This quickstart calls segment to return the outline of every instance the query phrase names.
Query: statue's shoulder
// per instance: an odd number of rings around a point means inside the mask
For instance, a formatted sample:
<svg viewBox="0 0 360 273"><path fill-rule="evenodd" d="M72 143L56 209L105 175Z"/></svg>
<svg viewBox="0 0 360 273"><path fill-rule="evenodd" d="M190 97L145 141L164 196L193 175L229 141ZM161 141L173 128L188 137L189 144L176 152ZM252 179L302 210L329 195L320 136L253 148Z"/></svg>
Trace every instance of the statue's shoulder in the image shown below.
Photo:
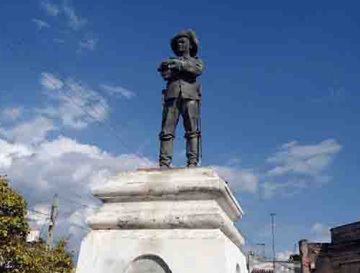
<svg viewBox="0 0 360 273"><path fill-rule="evenodd" d="M190 57L193 59L200 62L203 62L201 58L197 56L193 56L195 57Z"/></svg>
<svg viewBox="0 0 360 273"><path fill-rule="evenodd" d="M196 56L192 57L191 56L193 63L195 63L198 67L199 65L202 69L204 68L204 64L203 60Z"/></svg>
<svg viewBox="0 0 360 273"><path fill-rule="evenodd" d="M203 63L203 61L197 56L193 56L189 57L186 59L192 62L199 63Z"/></svg>

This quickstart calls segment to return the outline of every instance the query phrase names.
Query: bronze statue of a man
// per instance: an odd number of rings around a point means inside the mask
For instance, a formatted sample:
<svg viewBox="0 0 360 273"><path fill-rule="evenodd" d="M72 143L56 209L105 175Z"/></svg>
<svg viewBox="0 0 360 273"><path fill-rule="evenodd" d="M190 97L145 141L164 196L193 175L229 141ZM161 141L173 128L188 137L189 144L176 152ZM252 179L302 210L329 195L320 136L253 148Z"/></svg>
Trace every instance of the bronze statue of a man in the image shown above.
<svg viewBox="0 0 360 273"><path fill-rule="evenodd" d="M198 165L199 161L201 135L200 128L200 107L201 91L200 84L196 79L203 71L204 67L203 62L197 57L198 47L198 41L194 32L190 30L186 30L179 33L171 39L171 47L176 56L168 58L160 64L158 70L163 78L167 83L166 88L163 92L164 103L163 105L162 124L161 131L159 135L160 141L160 149L159 162L160 168L168 168L171 166L173 151L173 143L175 136L175 132L180 114L182 117L185 131L187 164L188 167L194 167Z"/></svg>

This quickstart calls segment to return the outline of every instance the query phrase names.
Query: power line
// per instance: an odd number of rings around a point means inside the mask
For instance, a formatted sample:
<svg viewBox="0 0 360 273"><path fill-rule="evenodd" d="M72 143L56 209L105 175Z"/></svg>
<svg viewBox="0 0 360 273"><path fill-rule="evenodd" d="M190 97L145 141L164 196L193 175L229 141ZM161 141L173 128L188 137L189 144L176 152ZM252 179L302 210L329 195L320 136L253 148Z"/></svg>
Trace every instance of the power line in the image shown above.
<svg viewBox="0 0 360 273"><path fill-rule="evenodd" d="M27 209L27 210L32 212L42 217L44 217L45 222L41 224L40 231L40 236L43 236L45 231L45 227L48 222L50 219L50 215L48 213L44 213L37 210L31 209ZM37 219L29 218L31 217L26 217L27 220L31 222L33 221L37 221Z"/></svg>
<svg viewBox="0 0 360 273"><path fill-rule="evenodd" d="M130 151L130 150L125 143L122 138L117 134L117 130L113 128L110 124L103 122L101 122L98 118L94 116L82 105L81 105L74 100L71 95L70 95L66 93L62 90L60 88L60 92L66 96L76 107L86 115L87 115L96 122L101 125L103 125L108 129L113 132L113 135L112 136L116 137L120 142L120 143L123 147L126 150ZM96 110L94 108L90 108L94 111ZM98 115L100 114L96 111L96 112Z"/></svg>
<svg viewBox="0 0 360 273"><path fill-rule="evenodd" d="M104 125L110 130L111 130L115 137L119 140L121 144L125 149L126 150L130 151L130 150L124 142L122 138L117 134L117 130L113 128L110 124L106 124L102 122L87 110L86 111L86 107L75 102L73 98L68 94L60 90L76 107L86 115L87 115L92 118L91 119L100 124ZM96 108L91 107L91 110L95 112L98 115L100 115ZM102 101L100 99L99 101L100 105L105 108L106 107ZM21 45L24 43L24 39L21 39L19 45ZM10 45L10 42L7 46L12 50L13 45ZM3 134L5 137L6 139L7 137L7 136ZM58 69L61 70L63 69Z"/></svg>
<svg viewBox="0 0 360 273"><path fill-rule="evenodd" d="M33 209L27 209L27 210L32 212L35 213L49 217L49 214L48 213L44 213Z"/></svg>
<svg viewBox="0 0 360 273"><path fill-rule="evenodd" d="M103 121L101 121L92 114L87 110L86 106L80 105L79 103L75 102L71 95L70 95L66 93L62 90L60 88L60 90L77 108L96 122L100 124L100 125L104 125L107 129L111 131L110 135L114 136L120 143L123 147L123 148L129 152L131 152L131 151L122 138L118 135L117 131L110 123L106 123ZM19 51L21 50L17 47L22 47L25 43L25 38L21 38L17 40L12 42L4 43L4 47L5 46L12 51ZM95 112L98 116L100 114L97 110L96 108L91 107L91 110ZM105 108L106 106L100 99L99 101L100 105ZM57 66L57 70L64 72L62 68ZM138 151L135 152L136 155L140 155ZM80 97L82 97L81 95L80 93ZM32 70L32 67L28 67L31 68Z"/></svg>
<svg viewBox="0 0 360 273"><path fill-rule="evenodd" d="M96 200L92 194L88 192L87 194L86 192L82 195L81 195L77 193L73 193L78 199L83 200L83 198L87 198L85 197Z"/></svg>
<svg viewBox="0 0 360 273"><path fill-rule="evenodd" d="M80 225L74 223L70 223L70 226L74 226L81 229L88 231L90 229L88 227Z"/></svg>
<svg viewBox="0 0 360 273"><path fill-rule="evenodd" d="M66 198L62 196L57 196L61 199L68 202L79 205L83 207L90 208L90 209L94 209L98 208L97 206L93 206L84 204L73 200L68 198Z"/></svg>
<svg viewBox="0 0 360 273"><path fill-rule="evenodd" d="M38 214L42 216L46 216L46 220L50 220L48 229L48 233L47 238L48 236L47 244L50 246L52 242L53 232L55 225L56 218L59 216L58 206L59 208L57 199L61 199L90 208L94 208L96 207L91 207L74 201L70 199L61 197L56 194L55 195L50 214L45 213L32 209L27 209L30 211L34 213ZM74 226L76 227L87 231L90 228L74 223L69 222L70 226ZM45 228L43 224L42 229L42 230Z"/></svg>

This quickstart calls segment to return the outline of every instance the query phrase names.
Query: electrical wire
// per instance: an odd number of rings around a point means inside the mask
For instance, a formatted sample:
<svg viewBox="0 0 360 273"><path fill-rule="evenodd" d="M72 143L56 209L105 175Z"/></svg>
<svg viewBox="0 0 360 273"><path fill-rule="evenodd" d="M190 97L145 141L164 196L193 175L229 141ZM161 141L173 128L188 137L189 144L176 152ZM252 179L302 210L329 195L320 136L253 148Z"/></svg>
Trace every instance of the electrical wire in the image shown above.
<svg viewBox="0 0 360 273"><path fill-rule="evenodd" d="M80 225L74 223L70 223L70 226L73 226L87 231L90 229L88 227Z"/></svg>
<svg viewBox="0 0 360 273"><path fill-rule="evenodd" d="M116 129L115 129L110 125L108 123L102 122L96 117L89 112L85 107L76 102L75 101L70 95L64 92L60 88L60 92L67 97L70 101L72 103L81 111L86 115L87 115L96 122L101 125L103 125L113 133L112 137L113 136L116 137L120 142L120 143L123 147L125 150L130 151L130 150L124 142L122 138L117 134ZM91 109L94 110L94 108ZM98 113L97 113L98 115L100 114Z"/></svg>
<svg viewBox="0 0 360 273"><path fill-rule="evenodd" d="M75 201L69 198L66 198L60 195L58 195L59 199L61 199L68 202L79 205L83 207L89 208L92 209L96 209L99 207L95 206L89 205Z"/></svg>
<svg viewBox="0 0 360 273"><path fill-rule="evenodd" d="M49 213L45 213L32 209L27 209L27 210L32 212L35 213L43 215L49 217L50 216Z"/></svg>

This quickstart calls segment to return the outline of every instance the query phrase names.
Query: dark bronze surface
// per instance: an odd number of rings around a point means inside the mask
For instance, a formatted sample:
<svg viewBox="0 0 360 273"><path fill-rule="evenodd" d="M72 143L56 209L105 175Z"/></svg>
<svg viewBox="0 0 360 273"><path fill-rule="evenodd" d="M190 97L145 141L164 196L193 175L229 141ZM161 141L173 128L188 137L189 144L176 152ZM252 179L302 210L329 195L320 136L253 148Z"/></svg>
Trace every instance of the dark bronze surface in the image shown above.
<svg viewBox="0 0 360 273"><path fill-rule="evenodd" d="M199 163L201 139L200 114L201 87L196 78L202 74L204 67L203 62L197 57L198 47L198 41L194 32L190 30L179 33L171 39L171 47L176 56L168 58L161 63L158 69L163 79L167 82L166 87L163 91L163 110L161 131L159 135L160 141L160 147L159 164L161 168L170 168L173 154L173 144L175 136L175 132L180 116L182 117L185 131L187 164L188 167L196 167Z"/></svg>

